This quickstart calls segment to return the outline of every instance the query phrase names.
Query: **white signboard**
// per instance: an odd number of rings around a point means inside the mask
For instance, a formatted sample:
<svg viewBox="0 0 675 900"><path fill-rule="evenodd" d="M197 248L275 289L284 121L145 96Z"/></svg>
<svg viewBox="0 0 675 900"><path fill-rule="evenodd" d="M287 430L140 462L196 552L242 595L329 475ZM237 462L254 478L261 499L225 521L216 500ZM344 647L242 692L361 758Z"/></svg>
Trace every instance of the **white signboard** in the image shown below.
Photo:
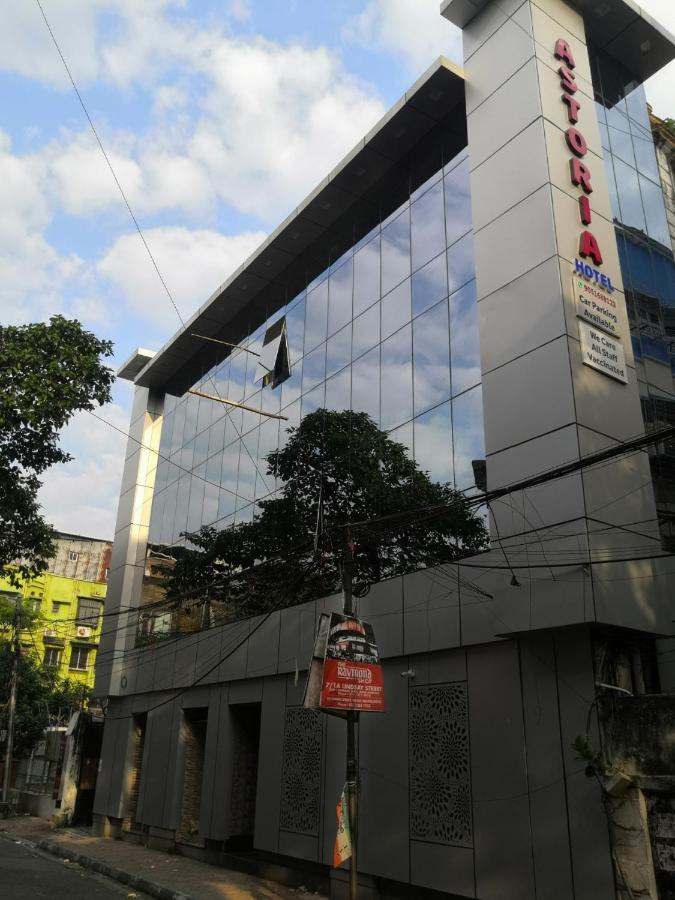
<svg viewBox="0 0 675 900"><path fill-rule="evenodd" d="M624 352L620 342L602 331L588 324L584 321L580 321L579 324L582 358L583 363L601 372L606 375L627 384L627 373Z"/></svg>
<svg viewBox="0 0 675 900"><path fill-rule="evenodd" d="M588 284L582 279L577 276L573 276L573 288L575 299L577 316L611 334L618 335L618 328L619 316L617 304L608 293L592 285Z"/></svg>

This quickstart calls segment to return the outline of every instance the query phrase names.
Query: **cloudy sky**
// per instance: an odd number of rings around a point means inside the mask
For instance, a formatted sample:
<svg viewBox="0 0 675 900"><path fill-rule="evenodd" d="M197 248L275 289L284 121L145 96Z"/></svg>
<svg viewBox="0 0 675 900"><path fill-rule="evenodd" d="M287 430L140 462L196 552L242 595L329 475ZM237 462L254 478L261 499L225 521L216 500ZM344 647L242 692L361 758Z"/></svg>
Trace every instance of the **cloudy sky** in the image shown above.
<svg viewBox="0 0 675 900"><path fill-rule="evenodd" d="M161 271L184 317L191 313L319 181L440 53L461 63L460 33L438 15L439 0L114 0L40 0ZM57 312L79 318L87 327L115 342L115 365L121 362L139 345L157 349L180 325L150 263L89 127L34 0L4 5L0 38L0 312L3 324L42 320ZM119 433L85 413L73 420L62 441L77 459L48 473L41 497L47 517L59 529L112 538L124 443ZM658 115L675 115L672 65L646 86ZM119 428L127 427L132 387L120 381L102 415ZM643 0L644 8L675 32L675 4L670 0Z"/></svg>

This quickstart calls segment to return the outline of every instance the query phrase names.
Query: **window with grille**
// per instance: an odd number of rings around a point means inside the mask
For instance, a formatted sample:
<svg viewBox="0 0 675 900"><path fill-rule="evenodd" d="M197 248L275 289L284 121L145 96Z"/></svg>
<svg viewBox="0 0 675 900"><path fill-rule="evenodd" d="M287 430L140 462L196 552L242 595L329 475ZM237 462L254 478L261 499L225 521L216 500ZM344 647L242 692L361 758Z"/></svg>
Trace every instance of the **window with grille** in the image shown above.
<svg viewBox="0 0 675 900"><path fill-rule="evenodd" d="M59 667L61 660L61 649L57 647L46 647L44 655L44 665L48 667L55 668Z"/></svg>
<svg viewBox="0 0 675 900"><path fill-rule="evenodd" d="M97 628L101 606L98 601L85 598L78 598L77 624L87 626L93 629Z"/></svg>
<svg viewBox="0 0 675 900"><path fill-rule="evenodd" d="M90 652L88 647L72 646L69 668L72 670L82 671L87 669L87 663L89 652Z"/></svg>

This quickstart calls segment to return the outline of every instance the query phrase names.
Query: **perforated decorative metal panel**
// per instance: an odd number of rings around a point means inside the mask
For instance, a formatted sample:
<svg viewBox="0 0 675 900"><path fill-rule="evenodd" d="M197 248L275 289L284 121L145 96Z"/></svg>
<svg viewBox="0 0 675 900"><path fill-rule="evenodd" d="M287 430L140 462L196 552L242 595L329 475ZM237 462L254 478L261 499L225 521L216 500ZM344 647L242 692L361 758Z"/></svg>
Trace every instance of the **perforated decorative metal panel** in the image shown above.
<svg viewBox="0 0 675 900"><path fill-rule="evenodd" d="M319 824L323 723L321 713L300 707L289 707L286 711L285 732L284 736L280 826L282 830L304 834L318 836Z"/></svg>
<svg viewBox="0 0 675 900"><path fill-rule="evenodd" d="M466 684L461 683L412 688L409 694L410 823L410 837L414 839L446 844L470 846L472 842L472 824L468 725Z"/></svg>

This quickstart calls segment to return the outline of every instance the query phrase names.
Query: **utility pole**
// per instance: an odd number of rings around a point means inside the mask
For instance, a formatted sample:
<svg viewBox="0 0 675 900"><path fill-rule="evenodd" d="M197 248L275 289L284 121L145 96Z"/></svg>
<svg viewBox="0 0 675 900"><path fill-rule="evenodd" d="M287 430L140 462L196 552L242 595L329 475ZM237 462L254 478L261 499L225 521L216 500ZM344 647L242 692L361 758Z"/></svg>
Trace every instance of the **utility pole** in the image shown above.
<svg viewBox="0 0 675 900"><path fill-rule="evenodd" d="M359 713L354 710L347 710L347 721L346 777L348 793L348 807L351 844L349 895L349 900L358 900L358 878L357 855L358 833L358 745L357 738ZM342 571L343 611L346 616L354 615L352 588L354 547L350 527L345 528Z"/></svg>
<svg viewBox="0 0 675 900"><path fill-rule="evenodd" d="M2 791L2 802L6 804L8 797L13 750L18 675L18 667L20 651L19 633L20 615L20 598L16 596L13 623L13 633L14 653L10 686L10 693L7 732L7 737L4 773Z"/></svg>

